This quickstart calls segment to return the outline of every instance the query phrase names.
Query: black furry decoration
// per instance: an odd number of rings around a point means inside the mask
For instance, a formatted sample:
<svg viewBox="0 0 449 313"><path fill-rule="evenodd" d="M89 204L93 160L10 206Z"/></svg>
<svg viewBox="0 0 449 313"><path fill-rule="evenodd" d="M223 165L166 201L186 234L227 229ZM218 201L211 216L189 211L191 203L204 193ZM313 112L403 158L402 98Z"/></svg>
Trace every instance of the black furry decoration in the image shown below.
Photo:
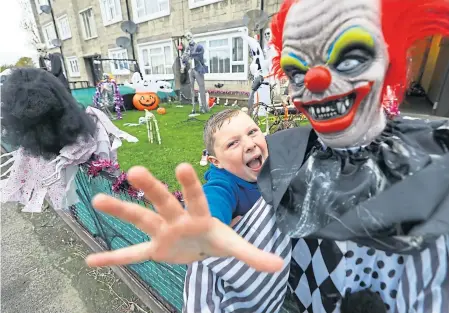
<svg viewBox="0 0 449 313"><path fill-rule="evenodd" d="M366 289L366 290L359 291L351 294L350 293L346 294L342 300L341 307L341 313L387 313L387 309L380 295L370 290Z"/></svg>
<svg viewBox="0 0 449 313"><path fill-rule="evenodd" d="M93 121L78 104L76 100L60 81L52 74L42 69L28 68L19 68L14 70L5 82L1 89L1 123L3 139L13 146L20 146L33 156L41 156L50 159L58 155L61 149L76 142L80 136L86 139L90 136L94 136L96 128Z"/></svg>

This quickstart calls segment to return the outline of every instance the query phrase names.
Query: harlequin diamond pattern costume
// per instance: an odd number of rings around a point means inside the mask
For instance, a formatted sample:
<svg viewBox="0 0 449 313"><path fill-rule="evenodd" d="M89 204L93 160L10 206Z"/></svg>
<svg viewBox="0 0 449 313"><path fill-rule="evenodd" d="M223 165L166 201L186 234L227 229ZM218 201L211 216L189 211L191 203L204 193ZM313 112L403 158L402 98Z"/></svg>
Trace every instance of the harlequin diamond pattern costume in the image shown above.
<svg viewBox="0 0 449 313"><path fill-rule="evenodd" d="M287 76L290 81L290 94L296 107L309 118L311 126L278 133L268 139L270 156L259 178L259 183L264 199L274 207L278 226L282 232L294 238L290 278L290 289L299 312L380 312L362 304L376 292L384 304L381 312L449 312L449 273L448 269L449 233L449 122L413 120L398 118L387 119L382 103L383 97L395 89L398 100L402 101L407 82L407 50L416 40L437 34L449 35L449 2L445 0L380 1L376 0L326 0L318 2L311 0L286 0L272 25L273 41L279 55L273 59L277 76ZM359 301L357 291L368 291Z"/></svg>

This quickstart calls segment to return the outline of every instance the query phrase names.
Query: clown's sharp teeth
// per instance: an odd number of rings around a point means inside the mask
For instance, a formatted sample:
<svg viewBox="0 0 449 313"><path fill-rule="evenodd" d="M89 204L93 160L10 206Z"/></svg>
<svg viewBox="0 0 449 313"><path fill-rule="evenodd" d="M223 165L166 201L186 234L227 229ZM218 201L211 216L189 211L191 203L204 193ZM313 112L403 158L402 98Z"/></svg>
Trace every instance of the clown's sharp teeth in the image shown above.
<svg viewBox="0 0 449 313"><path fill-rule="evenodd" d="M344 106L342 106L341 111L340 113L343 114L346 112L347 108Z"/></svg>
<svg viewBox="0 0 449 313"><path fill-rule="evenodd" d="M313 116L315 116L315 111L314 107L312 107L311 106L310 111Z"/></svg>
<svg viewBox="0 0 449 313"><path fill-rule="evenodd" d="M319 106L318 108L317 106L316 111L318 114L321 113Z"/></svg>
<svg viewBox="0 0 449 313"><path fill-rule="evenodd" d="M326 112L330 112L330 107L328 105L326 108Z"/></svg>
<svg viewBox="0 0 449 313"><path fill-rule="evenodd" d="M345 105L348 109L350 105L350 100L347 98L345 101Z"/></svg>
<svg viewBox="0 0 449 313"><path fill-rule="evenodd" d="M341 102L337 102L337 112L340 113L341 113L342 105L342 103Z"/></svg>

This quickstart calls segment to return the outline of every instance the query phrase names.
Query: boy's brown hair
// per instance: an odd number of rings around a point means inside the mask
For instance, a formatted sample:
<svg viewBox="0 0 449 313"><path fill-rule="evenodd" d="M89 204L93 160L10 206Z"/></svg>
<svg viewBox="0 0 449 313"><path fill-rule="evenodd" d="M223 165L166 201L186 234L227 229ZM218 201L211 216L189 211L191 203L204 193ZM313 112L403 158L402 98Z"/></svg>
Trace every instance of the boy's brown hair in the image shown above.
<svg viewBox="0 0 449 313"><path fill-rule="evenodd" d="M207 120L204 128L203 137L204 143L206 147L208 154L214 156L215 154L214 148L215 138L215 133L221 128L223 124L227 121L229 122L232 118L243 112L237 109L227 109L214 114Z"/></svg>

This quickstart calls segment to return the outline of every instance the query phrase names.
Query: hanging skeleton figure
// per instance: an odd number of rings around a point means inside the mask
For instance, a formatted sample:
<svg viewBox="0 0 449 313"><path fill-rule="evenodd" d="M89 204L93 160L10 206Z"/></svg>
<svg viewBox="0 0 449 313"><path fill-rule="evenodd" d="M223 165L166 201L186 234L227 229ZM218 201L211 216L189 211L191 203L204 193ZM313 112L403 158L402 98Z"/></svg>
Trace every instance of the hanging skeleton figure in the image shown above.
<svg viewBox="0 0 449 313"><path fill-rule="evenodd" d="M274 253L285 260L283 269L275 273L259 273L233 258L209 258L189 266L184 303L184 312L246 312L275 313L280 312L285 294L284 310L293 313L449 313L449 121L413 120L394 116L392 102L402 103L407 85L407 51L415 41L437 34L449 36L449 0L285 0L272 23L273 43L277 53L272 62L277 77L287 77L290 83L289 93L296 108L308 117L310 125L278 132L267 137L269 155L258 177L258 186L263 198L239 221L236 232L261 250Z"/></svg>
<svg viewBox="0 0 449 313"><path fill-rule="evenodd" d="M270 72L270 63L266 59L264 55L263 51L260 45L259 41L247 35L245 31L241 30L242 34L242 38L247 42L251 51L252 59L250 66L250 71L253 77L254 82L259 79L265 80ZM271 104L270 89L270 85L262 84L254 93L253 101L250 100L249 103L254 103L252 104L257 105L261 102L267 105ZM258 116L266 116L266 108L263 106L258 106ZM248 114L251 116L253 112L253 107L248 107Z"/></svg>
<svg viewBox="0 0 449 313"><path fill-rule="evenodd" d="M192 109L192 114L196 114L195 105L195 80L198 84L199 90L198 94L199 104L200 113L204 113L209 112L208 102L206 98L206 91L205 86L204 75L208 72L208 68L205 63L204 58L204 47L200 44L196 43L193 38L193 34L190 32L186 32L185 37L188 42L188 44L181 58L183 65L180 70L184 71L188 67L189 76L191 87Z"/></svg>
<svg viewBox="0 0 449 313"><path fill-rule="evenodd" d="M61 82L54 75L40 69L20 68L14 71L2 87L1 124L3 141L18 149L8 155L13 157L6 163L12 164L8 171L9 177L1 181L2 202L16 201L24 205L23 212L40 212L45 198L56 209L63 209L78 202L74 179L80 165L92 159L104 159L117 161L117 150L121 145L122 139L132 142L138 142L136 138L118 129L103 112L90 106L84 111Z"/></svg>
<svg viewBox="0 0 449 313"><path fill-rule="evenodd" d="M47 47L45 43L39 43L35 46L39 55L39 67L51 73L60 80L60 81L69 92L71 92L69 84L67 79L64 74L64 68L61 56L61 54L57 53L49 53Z"/></svg>

